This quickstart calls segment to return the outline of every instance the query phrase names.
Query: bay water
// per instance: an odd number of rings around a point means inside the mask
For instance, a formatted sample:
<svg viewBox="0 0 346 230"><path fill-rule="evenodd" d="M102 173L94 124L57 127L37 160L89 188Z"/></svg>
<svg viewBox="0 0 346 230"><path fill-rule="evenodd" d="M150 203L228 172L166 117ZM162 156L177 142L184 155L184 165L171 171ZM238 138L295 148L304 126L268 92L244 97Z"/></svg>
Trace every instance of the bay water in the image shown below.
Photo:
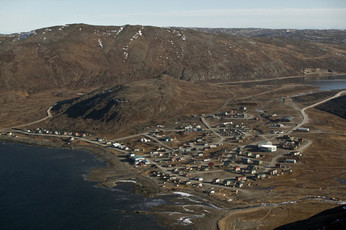
<svg viewBox="0 0 346 230"><path fill-rule="evenodd" d="M96 188L95 183L85 180L83 176L93 168L106 165L93 155L87 152L64 149L57 149L25 145L21 144L0 142L0 230L25 229L45 230L54 229L81 229L85 230L90 229L166 229L158 225L154 217L149 215L139 214L134 210L148 210L153 206L162 204L166 202L160 199L147 199L140 195L131 194L132 188L131 184L124 183L113 189Z"/></svg>

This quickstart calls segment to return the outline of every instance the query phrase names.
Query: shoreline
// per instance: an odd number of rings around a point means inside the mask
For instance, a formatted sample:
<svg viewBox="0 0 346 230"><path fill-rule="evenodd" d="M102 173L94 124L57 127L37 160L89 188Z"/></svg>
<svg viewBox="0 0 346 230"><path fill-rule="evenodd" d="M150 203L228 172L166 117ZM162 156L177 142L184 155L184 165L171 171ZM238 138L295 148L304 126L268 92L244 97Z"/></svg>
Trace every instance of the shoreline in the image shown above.
<svg viewBox="0 0 346 230"><path fill-rule="evenodd" d="M96 183L96 188L103 188L107 189L116 188L119 183L132 183L132 193L141 195L146 198L163 199L168 203L152 207L147 210L133 210L130 212L153 216L156 220L158 225L172 229L191 229L191 225L198 229L217 229L217 224L227 213L225 210L221 212L217 211L208 211L211 218L209 218L192 224L177 223L176 219L164 213L169 212L179 212L180 207L175 205L171 206L171 203L180 202L182 197L181 197L174 193L176 189L170 190L163 190L157 185L155 181L146 176L140 175L134 170L129 168L127 164L119 159L119 156L115 155L110 151L101 147L84 145L75 145L71 146L58 142L54 142L48 139L35 140L31 138L0 136L0 142L13 143L50 148L84 151L93 155L107 165L105 166L91 169L85 176L86 180ZM197 196L200 194L190 191L185 191L192 196ZM187 205L194 206L193 202ZM208 228L205 228L205 224L207 224Z"/></svg>
<svg viewBox="0 0 346 230"><path fill-rule="evenodd" d="M116 187L116 181L123 182L126 180L131 180L135 179L139 180L138 183L145 187L149 184L146 177L138 175L125 165L125 162L121 162L118 156L115 155L110 151L101 147L94 146L88 145L78 145L80 144L68 145L63 143L57 142L53 142L47 138L42 140L35 140L31 138L13 137L0 136L0 141L5 142L12 143L16 143L29 145L42 147L63 149L84 151L95 156L99 159L106 164L106 166L97 168L90 170L86 176L87 180L92 181L98 183L97 186L100 187L109 188ZM107 175L107 170L111 169L118 174L118 178L111 177L111 182L105 183L109 177ZM147 189L152 193L149 193L144 191L143 195L153 195L159 192L151 189ZM128 169L130 171L123 171ZM100 175L104 173L104 176Z"/></svg>

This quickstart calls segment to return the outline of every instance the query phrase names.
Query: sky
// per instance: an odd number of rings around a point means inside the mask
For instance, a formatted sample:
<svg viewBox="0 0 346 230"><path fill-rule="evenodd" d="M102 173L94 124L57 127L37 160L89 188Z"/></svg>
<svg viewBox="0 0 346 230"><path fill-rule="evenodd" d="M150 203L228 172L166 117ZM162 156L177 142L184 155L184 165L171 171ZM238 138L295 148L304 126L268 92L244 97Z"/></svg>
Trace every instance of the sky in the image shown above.
<svg viewBox="0 0 346 230"><path fill-rule="evenodd" d="M283 29L346 29L346 0L121 0L4 0L0 0L0 33L5 34L23 32L45 27L77 23L82 23L96 25L148 25L164 27L172 26L183 27L262 28Z"/></svg>

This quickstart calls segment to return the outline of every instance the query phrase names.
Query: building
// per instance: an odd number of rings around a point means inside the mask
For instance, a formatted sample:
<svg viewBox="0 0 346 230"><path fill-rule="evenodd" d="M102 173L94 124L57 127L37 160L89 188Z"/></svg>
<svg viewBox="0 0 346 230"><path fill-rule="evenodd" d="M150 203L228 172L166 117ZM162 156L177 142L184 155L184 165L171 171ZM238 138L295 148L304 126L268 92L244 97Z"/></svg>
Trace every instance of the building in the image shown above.
<svg viewBox="0 0 346 230"><path fill-rule="evenodd" d="M269 152L273 152L277 151L277 146L271 144L273 143L269 141L262 141L264 142L259 142L257 146L260 151Z"/></svg>
<svg viewBox="0 0 346 230"><path fill-rule="evenodd" d="M219 178L215 178L213 181L214 184L216 184L220 183L220 179Z"/></svg>
<svg viewBox="0 0 346 230"><path fill-rule="evenodd" d="M247 177L245 176L239 176L235 178L237 179L235 180L240 181L246 181Z"/></svg>
<svg viewBox="0 0 346 230"><path fill-rule="evenodd" d="M277 146L273 145L262 145L260 148L261 151L268 152L273 152L277 151Z"/></svg>
<svg viewBox="0 0 346 230"><path fill-rule="evenodd" d="M298 162L294 159L286 159L286 163L295 163Z"/></svg>
<svg viewBox="0 0 346 230"><path fill-rule="evenodd" d="M130 159L133 161L134 165L149 164L151 163L144 157L140 155L132 155L131 154Z"/></svg>
<svg viewBox="0 0 346 230"><path fill-rule="evenodd" d="M309 132L309 128L298 128L297 131L302 132Z"/></svg>
<svg viewBox="0 0 346 230"><path fill-rule="evenodd" d="M285 116L281 118L281 121L284 122L290 122L295 118L291 116Z"/></svg>

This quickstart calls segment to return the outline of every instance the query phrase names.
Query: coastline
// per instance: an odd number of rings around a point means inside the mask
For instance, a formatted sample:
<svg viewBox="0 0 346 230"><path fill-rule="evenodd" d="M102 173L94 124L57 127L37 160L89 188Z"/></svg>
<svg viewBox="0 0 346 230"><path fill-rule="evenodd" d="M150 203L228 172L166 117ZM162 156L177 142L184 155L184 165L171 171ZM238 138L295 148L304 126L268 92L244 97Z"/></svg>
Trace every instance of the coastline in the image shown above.
<svg viewBox="0 0 346 230"><path fill-rule="evenodd" d="M137 192L144 195L151 196L161 191L159 190L155 190L150 188L153 182L148 181L148 178L140 175L136 175L136 173L128 167L119 159L119 156L116 156L110 151L101 147L94 146L88 145L68 145L64 143L58 142L53 142L47 139L42 140L35 140L31 138L12 137L0 136L0 141L4 142L15 143L44 147L65 149L76 150L84 151L95 156L105 163L107 165L105 167L95 168L90 171L86 176L89 181L98 182L97 187L111 188L116 186L118 181L123 182L127 180L135 180L139 183L134 183L139 184L145 188L140 189L137 184L137 188L133 190ZM111 170L113 171L112 175L108 172Z"/></svg>
<svg viewBox="0 0 346 230"><path fill-rule="evenodd" d="M146 198L159 199L163 199L167 201L167 204L155 204L147 210L133 210L129 212L153 216L156 220L159 226L170 229L191 229L192 225L190 223L186 224L182 221L182 223L177 223L177 218L171 215L167 215L167 213L180 213L181 205L176 206L175 204L181 202L181 197L174 193L175 190L169 191L168 190L164 191L157 185L155 181L145 176L139 174L129 167L130 166L121 160L121 155L114 155L114 153L101 147L88 145L75 145L71 146L61 142L44 139L37 140L30 138L0 136L0 142L15 143L50 148L77 150L84 151L95 156L107 165L105 166L91 169L86 175L87 180L96 183L96 187L109 189L116 188L119 183L132 183L132 191L134 195L137 194L142 195ZM193 229L217 229L217 223L229 211L223 210L211 210L207 212L208 218L199 219L199 221L193 222ZM189 194L198 197L196 193L189 191ZM190 205L194 205L193 201ZM220 203L216 201L215 204Z"/></svg>

